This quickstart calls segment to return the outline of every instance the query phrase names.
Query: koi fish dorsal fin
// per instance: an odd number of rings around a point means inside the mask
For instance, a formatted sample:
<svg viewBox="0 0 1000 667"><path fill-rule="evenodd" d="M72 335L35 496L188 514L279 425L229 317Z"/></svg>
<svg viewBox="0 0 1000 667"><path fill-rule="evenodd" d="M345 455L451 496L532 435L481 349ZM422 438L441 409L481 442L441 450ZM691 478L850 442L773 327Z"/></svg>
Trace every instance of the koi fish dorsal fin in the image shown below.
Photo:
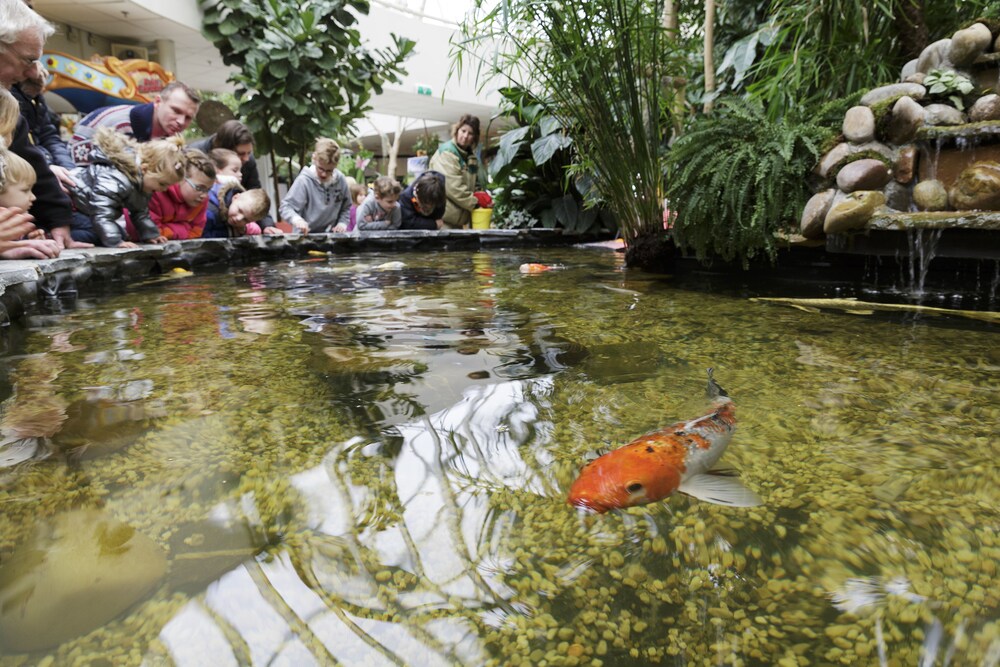
<svg viewBox="0 0 1000 667"><path fill-rule="evenodd" d="M733 469L716 470L694 475L682 482L677 491L681 492L707 502L732 507L753 507L763 504L762 499L754 492L745 486L739 478L733 475Z"/></svg>

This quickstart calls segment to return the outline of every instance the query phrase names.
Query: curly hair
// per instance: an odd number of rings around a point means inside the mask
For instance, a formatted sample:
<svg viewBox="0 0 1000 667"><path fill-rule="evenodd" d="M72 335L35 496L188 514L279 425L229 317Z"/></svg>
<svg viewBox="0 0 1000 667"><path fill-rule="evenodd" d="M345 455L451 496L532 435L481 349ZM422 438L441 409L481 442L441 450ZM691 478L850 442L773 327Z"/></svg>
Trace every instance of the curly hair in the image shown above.
<svg viewBox="0 0 1000 667"><path fill-rule="evenodd" d="M313 157L325 162L330 163L336 166L339 161L340 153L340 147L333 139L322 137L316 141Z"/></svg>
<svg viewBox="0 0 1000 667"><path fill-rule="evenodd" d="M373 189L375 196L381 199L393 195L399 195L402 190L402 188L398 181L388 176L380 176L373 183Z"/></svg>

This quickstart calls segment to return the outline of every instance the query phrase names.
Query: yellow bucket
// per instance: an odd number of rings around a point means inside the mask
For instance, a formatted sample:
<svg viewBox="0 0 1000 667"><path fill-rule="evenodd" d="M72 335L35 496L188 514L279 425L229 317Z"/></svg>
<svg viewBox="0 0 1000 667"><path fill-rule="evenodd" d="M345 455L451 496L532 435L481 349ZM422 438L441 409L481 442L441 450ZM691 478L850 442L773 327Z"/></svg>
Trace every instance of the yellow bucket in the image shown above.
<svg viewBox="0 0 1000 667"><path fill-rule="evenodd" d="M476 208L471 213L471 223L472 229L489 229L491 225L492 208Z"/></svg>

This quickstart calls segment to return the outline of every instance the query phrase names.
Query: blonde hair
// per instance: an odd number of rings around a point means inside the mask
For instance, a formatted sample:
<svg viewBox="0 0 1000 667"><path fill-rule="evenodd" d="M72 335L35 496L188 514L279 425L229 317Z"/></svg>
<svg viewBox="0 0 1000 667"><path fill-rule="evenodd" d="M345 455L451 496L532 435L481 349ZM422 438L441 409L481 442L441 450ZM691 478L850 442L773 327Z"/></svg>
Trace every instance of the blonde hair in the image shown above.
<svg viewBox="0 0 1000 667"><path fill-rule="evenodd" d="M117 168L128 175L132 180L137 181L145 174L158 178L164 181L180 182L186 175L186 160L183 149L183 139L178 136L155 140L140 144L132 138L107 127L97 128L94 138L94 143Z"/></svg>
<svg viewBox="0 0 1000 667"><path fill-rule="evenodd" d="M340 153L340 146L333 140L328 138L322 137L316 141L313 157L325 162L332 163L335 168L339 161Z"/></svg>
<svg viewBox="0 0 1000 667"><path fill-rule="evenodd" d="M399 195L402 190L401 184L393 178L386 176L381 176L376 179L372 186L375 196L381 199L393 195Z"/></svg>
<svg viewBox="0 0 1000 667"><path fill-rule="evenodd" d="M11 134L15 131L20 115L20 107L17 101L11 93L5 88L0 85L0 118L0 137L5 137Z"/></svg>
<svg viewBox="0 0 1000 667"><path fill-rule="evenodd" d="M257 188L243 191L240 195L240 200L250 203L247 210L248 222L256 222L264 218L267 214L271 204L270 199L266 192L263 189Z"/></svg>
<svg viewBox="0 0 1000 667"><path fill-rule="evenodd" d="M36 183L37 177L35 169L29 162L18 155L9 151L4 148L0 148L0 194L4 194L10 186L17 184L26 184L33 187Z"/></svg>

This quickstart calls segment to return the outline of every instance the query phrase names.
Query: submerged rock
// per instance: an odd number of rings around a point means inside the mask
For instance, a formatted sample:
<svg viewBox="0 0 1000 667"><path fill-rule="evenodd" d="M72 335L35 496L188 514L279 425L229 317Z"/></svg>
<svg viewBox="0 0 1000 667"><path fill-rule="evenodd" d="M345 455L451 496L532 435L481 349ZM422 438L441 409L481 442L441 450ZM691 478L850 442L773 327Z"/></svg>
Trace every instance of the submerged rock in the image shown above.
<svg viewBox="0 0 1000 667"><path fill-rule="evenodd" d="M949 194L952 207L958 210L1000 210L1000 163L990 161L976 162L960 174Z"/></svg>
<svg viewBox="0 0 1000 667"><path fill-rule="evenodd" d="M67 511L38 528L34 538L23 544L0 566L0 645L9 650L27 652L54 646L100 627L145 597L164 577L168 565L163 549L143 534L95 509Z"/></svg>

